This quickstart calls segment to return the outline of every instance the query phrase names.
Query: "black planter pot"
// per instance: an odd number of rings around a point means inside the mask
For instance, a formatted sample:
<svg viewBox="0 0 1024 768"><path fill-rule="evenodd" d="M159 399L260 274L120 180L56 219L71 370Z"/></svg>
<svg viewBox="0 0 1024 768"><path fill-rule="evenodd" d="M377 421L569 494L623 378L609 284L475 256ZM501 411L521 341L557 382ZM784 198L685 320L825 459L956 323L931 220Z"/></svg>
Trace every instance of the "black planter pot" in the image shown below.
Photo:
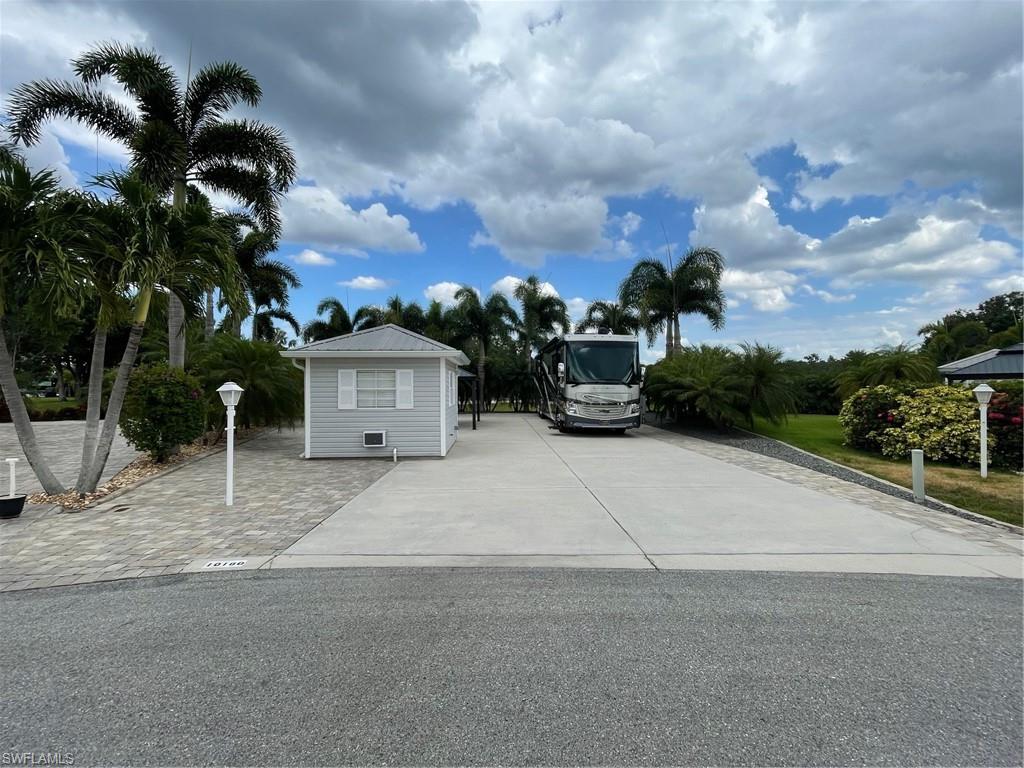
<svg viewBox="0 0 1024 768"><path fill-rule="evenodd" d="M26 499L26 494L13 496L0 496L0 519L5 519L14 518L20 515L23 509Z"/></svg>

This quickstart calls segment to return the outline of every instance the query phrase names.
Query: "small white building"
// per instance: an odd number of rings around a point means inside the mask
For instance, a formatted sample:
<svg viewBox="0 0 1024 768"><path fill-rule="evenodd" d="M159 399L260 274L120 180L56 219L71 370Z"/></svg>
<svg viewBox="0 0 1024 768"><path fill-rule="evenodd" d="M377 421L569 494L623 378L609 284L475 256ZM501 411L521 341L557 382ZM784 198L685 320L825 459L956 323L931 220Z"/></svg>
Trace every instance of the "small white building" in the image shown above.
<svg viewBox="0 0 1024 768"><path fill-rule="evenodd" d="M305 458L392 456L396 449L399 456L445 456L456 440L458 429L458 366L469 363L463 352L392 324L312 343L282 353L304 372Z"/></svg>

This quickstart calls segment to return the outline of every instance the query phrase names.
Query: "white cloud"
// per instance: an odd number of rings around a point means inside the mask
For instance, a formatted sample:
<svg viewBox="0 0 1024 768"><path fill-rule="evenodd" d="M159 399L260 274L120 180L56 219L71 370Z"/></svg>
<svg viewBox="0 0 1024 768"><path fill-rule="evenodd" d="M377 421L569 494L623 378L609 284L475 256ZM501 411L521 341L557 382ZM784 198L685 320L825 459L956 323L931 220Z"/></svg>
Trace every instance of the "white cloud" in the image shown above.
<svg viewBox="0 0 1024 768"><path fill-rule="evenodd" d="M728 294L750 302L756 310L767 312L782 312L794 306L789 299L799 278L791 273L779 270L752 272L731 268L724 271L721 283L723 288Z"/></svg>
<svg viewBox="0 0 1024 768"><path fill-rule="evenodd" d="M621 217L617 217L612 219L611 223L615 224L620 230L624 239L629 237L637 232L643 220L641 216L633 211L629 211Z"/></svg>
<svg viewBox="0 0 1024 768"><path fill-rule="evenodd" d="M358 276L348 280L338 282L338 285L358 290L382 290L389 287L394 284L394 281L371 276Z"/></svg>
<svg viewBox="0 0 1024 768"><path fill-rule="evenodd" d="M446 305L453 305L455 302L455 294L459 289L463 287L463 284L450 281L444 281L427 286L423 293L426 298L431 301L436 300Z"/></svg>
<svg viewBox="0 0 1024 768"><path fill-rule="evenodd" d="M574 325L582 319L590 302L581 297L574 297L566 300L566 304L570 319Z"/></svg>
<svg viewBox="0 0 1024 768"><path fill-rule="evenodd" d="M324 255L312 249L304 249L298 254L291 256L290 259L299 264L310 266L329 266L335 264L335 259Z"/></svg>
<svg viewBox="0 0 1024 768"><path fill-rule="evenodd" d="M1017 273L1003 277L990 280L985 285L987 289L996 293L1005 293L1015 291L1024 291L1024 275Z"/></svg>
<svg viewBox="0 0 1024 768"><path fill-rule="evenodd" d="M504 293L508 298L513 298L516 288L523 282L523 279L511 275L507 275L492 284L490 290L494 292ZM558 297L559 293L550 282L541 282L540 287L542 294Z"/></svg>
<svg viewBox="0 0 1024 768"><path fill-rule="evenodd" d="M809 295L817 297L827 303L844 303L853 301L857 296L854 294L835 294L823 289L818 289L808 284L803 284L800 287L803 292Z"/></svg>
<svg viewBox="0 0 1024 768"><path fill-rule="evenodd" d="M292 189L282 201L282 213L284 221L284 238L290 241L307 242L331 250L339 251L347 249L399 252L421 252L424 247L418 236L410 230L408 219L400 214L391 215L382 203L373 203L361 211L355 210L329 190L318 186L299 186Z"/></svg>

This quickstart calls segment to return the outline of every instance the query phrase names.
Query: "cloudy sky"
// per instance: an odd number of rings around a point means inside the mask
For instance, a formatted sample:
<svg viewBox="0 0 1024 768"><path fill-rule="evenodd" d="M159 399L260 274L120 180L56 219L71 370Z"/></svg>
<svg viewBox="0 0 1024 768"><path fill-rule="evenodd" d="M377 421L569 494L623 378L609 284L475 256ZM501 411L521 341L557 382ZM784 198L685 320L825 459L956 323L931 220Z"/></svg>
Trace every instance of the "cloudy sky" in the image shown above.
<svg viewBox="0 0 1024 768"><path fill-rule="evenodd" d="M866 3L528 3L178 2L32 3L7 1L0 5L0 97L27 79L71 76L68 60L98 41L115 40L153 47L184 74L191 46L193 67L228 58L250 69L264 88L258 116L285 129L299 157L301 180L284 201L285 234L279 257L295 262L304 282L291 307L305 321L321 298L332 294L356 307L398 293L408 300L449 299L457 284L507 291L531 271L553 286L577 316L588 300L611 297L634 259L694 245L714 246L727 257L728 320L718 334L694 317L683 322L690 341L757 339L777 344L793 357L913 340L917 326L949 310L1022 285L1022 12L1020 2ZM58 167L69 184L87 185L95 170L124 162L124 150L75 125L54 123L28 155L33 164Z"/></svg>

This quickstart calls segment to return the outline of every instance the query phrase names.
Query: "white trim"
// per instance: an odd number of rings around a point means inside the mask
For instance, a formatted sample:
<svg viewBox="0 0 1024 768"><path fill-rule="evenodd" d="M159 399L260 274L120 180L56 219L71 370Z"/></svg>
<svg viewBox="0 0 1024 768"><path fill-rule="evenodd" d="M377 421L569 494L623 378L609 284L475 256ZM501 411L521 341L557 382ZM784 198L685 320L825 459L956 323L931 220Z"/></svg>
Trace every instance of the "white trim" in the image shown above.
<svg viewBox="0 0 1024 768"><path fill-rule="evenodd" d="M309 459L311 456L311 361L306 357L304 369L304 458Z"/></svg>
<svg viewBox="0 0 1024 768"><path fill-rule="evenodd" d="M440 428L439 432L440 444L440 456L445 458L447 451L446 407L447 398L445 392L447 382L446 375L446 362L443 358L439 361L440 367L440 390L439 394L440 406Z"/></svg>
<svg viewBox="0 0 1024 768"><path fill-rule="evenodd" d="M311 442L310 431L311 427L310 416L310 405L311 401L310 388L310 360L304 359L304 365L300 365L293 359L292 364L295 368L303 370L304 382L304 451L301 458L307 459L310 458L310 446Z"/></svg>
<svg viewBox="0 0 1024 768"><path fill-rule="evenodd" d="M465 365L469 362L464 353L458 350L446 351L404 351L400 350L372 351L347 350L341 351L326 351L312 350L305 352L298 350L282 351L284 357L305 358L336 358L340 359L349 358L450 358L458 360L460 365Z"/></svg>

